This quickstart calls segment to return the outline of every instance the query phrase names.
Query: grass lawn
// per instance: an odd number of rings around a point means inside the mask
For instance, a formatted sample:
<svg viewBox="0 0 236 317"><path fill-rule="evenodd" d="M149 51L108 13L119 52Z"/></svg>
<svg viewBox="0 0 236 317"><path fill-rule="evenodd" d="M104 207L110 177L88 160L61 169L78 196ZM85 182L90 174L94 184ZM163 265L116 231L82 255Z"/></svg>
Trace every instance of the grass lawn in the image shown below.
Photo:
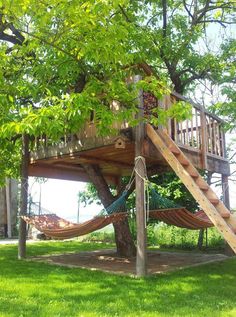
<svg viewBox="0 0 236 317"><path fill-rule="evenodd" d="M15 245L0 246L0 316L8 317L13 316L21 317L26 316L35 317L39 316L46 317L66 316L70 317L77 316L178 316L215 316L236 316L236 259L230 259L226 261L202 266L139 280L133 278L74 268L61 267L29 261L20 261L16 260L17 249ZM72 242L46 242L44 243L32 244L28 245L28 256L36 255L51 254L83 250L94 250L100 248L106 248L110 246L99 244Z"/></svg>

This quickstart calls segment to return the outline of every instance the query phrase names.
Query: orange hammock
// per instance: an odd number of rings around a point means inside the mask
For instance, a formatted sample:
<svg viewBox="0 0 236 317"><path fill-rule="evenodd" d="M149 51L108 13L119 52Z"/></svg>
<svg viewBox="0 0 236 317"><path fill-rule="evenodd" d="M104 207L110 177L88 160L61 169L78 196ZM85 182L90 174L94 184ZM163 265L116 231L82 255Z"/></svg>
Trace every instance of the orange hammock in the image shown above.
<svg viewBox="0 0 236 317"><path fill-rule="evenodd" d="M112 223L118 222L123 220L127 217L127 213L116 213L106 216L99 216L80 224L73 223L68 221L53 214L42 215L36 216L22 216L23 220L32 225L38 230L42 232L47 236L58 239L66 239L75 237L87 234L100 229Z"/></svg>
<svg viewBox="0 0 236 317"><path fill-rule="evenodd" d="M207 216L204 212L205 211L199 211L195 213L193 213L189 212L186 208L167 208L169 209L165 209L151 210L149 213L149 218L154 219L162 221L168 224L173 225L184 228L195 230L199 229L208 228L214 226L210 219Z"/></svg>

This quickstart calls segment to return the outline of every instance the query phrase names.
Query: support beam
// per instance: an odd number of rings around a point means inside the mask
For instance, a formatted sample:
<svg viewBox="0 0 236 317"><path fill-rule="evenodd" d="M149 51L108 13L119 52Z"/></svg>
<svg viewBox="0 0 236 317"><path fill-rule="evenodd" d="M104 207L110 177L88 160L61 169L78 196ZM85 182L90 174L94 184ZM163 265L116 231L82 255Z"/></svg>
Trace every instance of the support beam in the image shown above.
<svg viewBox="0 0 236 317"><path fill-rule="evenodd" d="M228 176L226 175L221 175L222 183L222 184L223 202L228 209L230 210L230 204L229 187ZM225 243L224 251L227 256L234 256L235 254L232 250L226 240Z"/></svg>
<svg viewBox="0 0 236 317"><path fill-rule="evenodd" d="M222 187L223 197L223 201L226 207L230 210L230 203L229 188L228 177L229 176L225 175L220 176L222 177Z"/></svg>
<svg viewBox="0 0 236 317"><path fill-rule="evenodd" d="M6 179L6 188L5 186L6 194L6 200L7 216L7 234L8 238L12 238L12 231L11 214L11 183L9 179Z"/></svg>
<svg viewBox="0 0 236 317"><path fill-rule="evenodd" d="M20 216L23 216L27 214L27 210L28 188L28 177L29 155L29 139L28 135L23 135L22 138L22 156L21 161L22 159L21 166L21 199L20 212ZM27 235L26 230L26 222L21 218L20 217L19 224L19 232L18 253L18 259L22 259L26 257L26 239Z"/></svg>
<svg viewBox="0 0 236 317"><path fill-rule="evenodd" d="M146 171L145 166L145 160L143 156L143 148L145 132L144 122L142 120L144 114L143 105L144 107L143 98L143 94L141 90L139 91L138 102L139 112L137 115L137 119L140 119L140 121L135 130L135 169L136 173L135 175L136 197L136 212L137 234L137 246L136 269L136 275L141 278L147 274L147 266L146 229L145 190L145 186L144 179ZM139 76L135 76L135 82L137 82L142 78Z"/></svg>

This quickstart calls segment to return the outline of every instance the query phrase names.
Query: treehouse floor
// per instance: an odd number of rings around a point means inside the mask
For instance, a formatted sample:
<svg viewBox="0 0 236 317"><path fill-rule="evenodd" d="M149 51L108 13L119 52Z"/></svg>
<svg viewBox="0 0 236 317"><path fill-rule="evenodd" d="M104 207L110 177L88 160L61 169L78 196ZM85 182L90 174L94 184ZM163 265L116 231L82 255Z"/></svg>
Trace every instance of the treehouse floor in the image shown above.
<svg viewBox="0 0 236 317"><path fill-rule="evenodd" d="M118 274L131 275L135 275L135 269L136 259L135 257L129 258L122 258L117 256L114 250L97 250L99 251L85 252L81 252L77 254L66 254L51 256L45 256L33 258L33 260L46 262L55 265L70 267L76 267L102 271ZM208 254L184 252L149 251L148 250L147 262L148 274L158 274L183 268L196 266L217 261L227 260L228 256L221 254Z"/></svg>

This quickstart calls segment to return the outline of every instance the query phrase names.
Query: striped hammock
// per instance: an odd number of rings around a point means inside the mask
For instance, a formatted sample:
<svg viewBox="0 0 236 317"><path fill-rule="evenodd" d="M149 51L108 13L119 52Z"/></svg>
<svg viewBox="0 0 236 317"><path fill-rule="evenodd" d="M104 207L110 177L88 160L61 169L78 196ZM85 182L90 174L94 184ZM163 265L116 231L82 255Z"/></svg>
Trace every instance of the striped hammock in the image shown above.
<svg viewBox="0 0 236 317"><path fill-rule="evenodd" d="M123 220L127 217L127 213L115 213L114 214L95 217L85 222L79 224L73 223L61 218L54 214L48 214L36 216L22 216L22 219L27 223L34 226L38 230L43 233L47 236L57 239L67 239L84 235L103 228L109 224L118 222Z"/></svg>
<svg viewBox="0 0 236 317"><path fill-rule="evenodd" d="M164 209L150 210L149 215L150 219L153 219L162 221L170 225L174 225L178 227L190 229L194 230L207 228L212 227L214 226L210 219L207 216L204 212L205 211L199 211L195 213L193 213L189 212L186 208L178 207L180 208L172 208Z"/></svg>

